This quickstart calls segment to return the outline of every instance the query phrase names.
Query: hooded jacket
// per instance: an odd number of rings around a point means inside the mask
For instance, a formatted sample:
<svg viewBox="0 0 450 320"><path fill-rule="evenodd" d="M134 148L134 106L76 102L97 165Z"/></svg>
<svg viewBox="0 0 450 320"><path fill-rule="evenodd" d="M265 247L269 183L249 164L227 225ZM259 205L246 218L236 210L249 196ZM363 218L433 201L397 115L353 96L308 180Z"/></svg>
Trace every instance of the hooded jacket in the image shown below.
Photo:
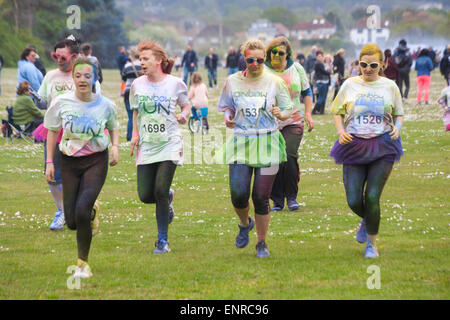
<svg viewBox="0 0 450 320"><path fill-rule="evenodd" d="M412 63L412 59L411 54L408 48L404 45L399 45L395 50L393 56L394 60L398 67L400 73L409 73L411 69Z"/></svg>

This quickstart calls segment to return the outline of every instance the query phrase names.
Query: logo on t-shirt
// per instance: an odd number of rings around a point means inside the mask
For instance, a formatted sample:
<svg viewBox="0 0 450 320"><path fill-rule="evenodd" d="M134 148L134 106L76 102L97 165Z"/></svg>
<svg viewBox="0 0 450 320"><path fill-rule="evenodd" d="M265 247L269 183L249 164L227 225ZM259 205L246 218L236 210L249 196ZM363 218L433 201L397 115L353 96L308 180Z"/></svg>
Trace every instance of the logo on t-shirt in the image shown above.
<svg viewBox="0 0 450 320"><path fill-rule="evenodd" d="M150 97L148 96L139 96L138 99L138 104L140 108L141 108L147 113L151 114L156 113L160 114L160 113L164 112L168 115L170 114L170 110L171 102L170 98L165 96L155 96L155 95Z"/></svg>

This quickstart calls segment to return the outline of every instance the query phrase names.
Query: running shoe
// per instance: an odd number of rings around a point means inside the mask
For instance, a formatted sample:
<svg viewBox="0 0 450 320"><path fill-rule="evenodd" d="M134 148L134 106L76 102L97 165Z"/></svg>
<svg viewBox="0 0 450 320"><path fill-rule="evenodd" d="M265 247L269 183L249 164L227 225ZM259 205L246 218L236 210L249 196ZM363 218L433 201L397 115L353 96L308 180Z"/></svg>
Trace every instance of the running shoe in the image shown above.
<svg viewBox="0 0 450 320"><path fill-rule="evenodd" d="M373 259L378 258L379 254L378 255L378 251L375 245L373 245L369 240L368 242L365 249L365 256L366 258Z"/></svg>
<svg viewBox="0 0 450 320"><path fill-rule="evenodd" d="M294 199L292 200L287 200L287 205L290 211L295 211L300 209L300 204Z"/></svg>
<svg viewBox="0 0 450 320"><path fill-rule="evenodd" d="M156 248L153 253L156 254L162 254L170 252L169 244L168 241L164 240L159 240L155 242L155 246Z"/></svg>
<svg viewBox="0 0 450 320"><path fill-rule="evenodd" d="M175 214L174 213L173 203L174 197L174 190L170 189L169 192L169 218L168 222L170 225L173 220Z"/></svg>
<svg viewBox="0 0 450 320"><path fill-rule="evenodd" d="M356 239L359 243L363 243L367 242L368 237L366 229L366 224L364 220L365 219L362 219L356 234Z"/></svg>
<svg viewBox="0 0 450 320"><path fill-rule="evenodd" d="M281 211L283 210L284 206L275 202L274 201L274 205L271 210L272 211Z"/></svg>
<svg viewBox="0 0 450 320"><path fill-rule="evenodd" d="M94 204L94 206L91 212L91 224L92 236L94 236L98 234L99 230L99 217L100 207L100 203L97 199Z"/></svg>
<svg viewBox="0 0 450 320"><path fill-rule="evenodd" d="M78 264L75 270L73 277L76 278L88 278L93 276L93 275L89 266L87 263L88 262L83 261L80 259L78 259Z"/></svg>
<svg viewBox="0 0 450 320"><path fill-rule="evenodd" d="M51 230L57 231L63 229L63 228L65 224L65 219L63 211L59 210L58 209L55 213L55 216L53 221L49 226Z"/></svg>
<svg viewBox="0 0 450 320"><path fill-rule="evenodd" d="M244 248L248 245L249 241L249 232L254 228L255 224L254 220L250 216L249 218L249 224L245 227L238 224L239 228L239 232L236 238L235 243L236 247L239 248Z"/></svg>
<svg viewBox="0 0 450 320"><path fill-rule="evenodd" d="M268 257L270 254L266 244L264 240L262 240L257 243L256 248L257 254L255 255L259 258Z"/></svg>

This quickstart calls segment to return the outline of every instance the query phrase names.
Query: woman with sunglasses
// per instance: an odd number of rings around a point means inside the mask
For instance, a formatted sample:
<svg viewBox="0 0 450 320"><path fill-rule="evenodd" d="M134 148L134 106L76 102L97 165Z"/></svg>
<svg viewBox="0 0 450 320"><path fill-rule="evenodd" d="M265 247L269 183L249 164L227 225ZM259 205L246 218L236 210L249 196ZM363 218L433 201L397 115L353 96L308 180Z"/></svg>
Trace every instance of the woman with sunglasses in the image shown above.
<svg viewBox="0 0 450 320"><path fill-rule="evenodd" d="M67 38L59 42L55 45L54 50L51 55L52 59L58 64L58 68L47 73L44 78L41 86L38 92L38 96L49 106L54 98L65 93L75 90L72 72L75 61L79 57L81 40L72 35ZM55 148L53 162L55 170L55 182L49 182L49 187L54 201L57 208L54 219L50 225L50 229L55 231L60 230L64 227L65 223L63 204L63 199L62 182L60 168L61 155L59 148ZM33 134L38 141L46 140L48 130L42 125L35 130ZM100 84L96 81L96 92L101 94ZM46 145L44 144L44 161L47 161ZM58 145L62 135L62 128L57 141ZM98 211L100 203L96 202L95 209Z"/></svg>
<svg viewBox="0 0 450 320"><path fill-rule="evenodd" d="M106 179L108 168L108 147L110 143L110 137L105 133L105 128L109 131L111 138L111 166L115 166L118 162L119 153L118 148L119 139L118 130L117 109L113 102L97 93L95 87L97 76L95 65L89 59L79 58L74 62L72 71L75 89L53 99L44 119L44 125L48 129L47 144L46 179L50 182L54 181L55 173L53 159L54 151L57 146L57 138L60 128L64 129L61 142L59 146L61 153L61 173L63 185L64 212L68 227L72 230L77 230L78 259L74 277L79 278L86 278L93 275L88 264L88 259L92 237L97 231L98 225L93 221L92 209Z"/></svg>
<svg viewBox="0 0 450 320"><path fill-rule="evenodd" d="M300 178L300 171L298 161L298 151L302 138L304 130L303 119L305 119L310 132L314 129L314 123L311 116L312 106L312 92L304 69L299 63L292 61L292 51L290 43L285 37L277 37L266 47L266 59L265 66L267 71L282 78L286 84L288 88L293 106L295 111L287 120L280 122L278 127L283 136L286 143L287 162L281 163L270 196L274 203L272 211L281 211L284 207L285 198L289 211L297 210L301 207L296 200L298 193L298 185ZM303 116L302 105L304 103L305 112ZM302 104L300 97L304 98Z"/></svg>
<svg viewBox="0 0 450 320"><path fill-rule="evenodd" d="M403 153L399 132L403 123L403 108L401 94L395 82L382 76L383 60L383 51L375 44L367 44L361 51L359 57L360 76L353 77L345 81L333 103L331 109L339 136L330 153L337 164L343 164L343 180L349 207L362 219L356 235L356 240L360 243L367 243L365 250L365 258L377 258L379 254L376 245L376 241L380 223L380 199L383 188L391 172L394 162L399 160Z"/></svg>
<svg viewBox="0 0 450 320"><path fill-rule="evenodd" d="M186 124L190 111L187 88L183 80L170 74L174 64L174 59L168 59L166 52L158 43L146 41L141 41L138 46L139 57L144 74L133 81L130 90L130 106L133 111L133 130L130 149L130 155L132 156L136 147L136 158L138 193L140 200L145 203L156 203L156 219L158 231L158 239L155 244L154 254L164 254L170 252L168 237L168 227L173 218L173 192L170 188L177 166L183 164L183 139L180 131L179 124ZM181 113L176 114L177 105L181 107Z"/></svg>
<svg viewBox="0 0 450 320"><path fill-rule="evenodd" d="M265 242L270 220L269 196L278 170L278 165L286 160L286 148L284 140L278 129L277 118L281 120L287 120L291 115L293 108L287 87L284 81L280 78L264 71L264 65L266 53L264 44L258 40L249 40L242 47L241 51L245 59L247 68L242 72L238 72L228 77L218 103L218 110L224 113L225 123L228 128L233 129L233 134L224 147L223 161L229 165L229 174L231 198L234 209L240 220L239 231L235 244L239 249L247 246L249 242L249 233L256 224L258 240L256 247L258 257L265 257L269 255L269 251ZM255 220L249 216L249 200L251 194L255 210ZM249 189L254 175L253 190Z"/></svg>

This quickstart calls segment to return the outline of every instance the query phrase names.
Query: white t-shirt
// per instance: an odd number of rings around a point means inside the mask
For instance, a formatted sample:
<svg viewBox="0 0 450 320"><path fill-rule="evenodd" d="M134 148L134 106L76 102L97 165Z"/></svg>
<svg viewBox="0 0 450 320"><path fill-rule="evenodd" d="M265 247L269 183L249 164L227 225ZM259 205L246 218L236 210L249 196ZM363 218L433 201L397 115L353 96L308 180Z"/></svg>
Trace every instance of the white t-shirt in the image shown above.
<svg viewBox="0 0 450 320"><path fill-rule="evenodd" d="M387 78L383 77L376 81L364 81L359 75L348 79L344 82L332 104L331 112L337 114L346 115L344 122L345 130L349 133L361 138L369 139L380 136L388 132L392 131L393 121L393 116L400 116L404 114L401 94L395 82Z"/></svg>
<svg viewBox="0 0 450 320"><path fill-rule="evenodd" d="M103 151L107 148L110 142L108 135L105 133L105 129L112 130L118 129L119 125L117 118L117 108L114 103L105 97L99 95L95 95L93 101L89 103L81 101L76 97L74 92L68 92L53 99L44 119L44 126L49 130L58 131L63 127L63 132L62 139L59 145L61 152L66 155L75 157L84 156Z"/></svg>
<svg viewBox="0 0 450 320"><path fill-rule="evenodd" d="M160 83L153 83L149 81L147 76L144 75L134 80L131 86L130 93L130 108L138 110L137 122L140 138L136 158L136 165L140 165L166 161L172 161L180 166L183 161L183 141L176 117L176 105L182 107L189 104L187 89L186 85L180 78L168 75Z"/></svg>

